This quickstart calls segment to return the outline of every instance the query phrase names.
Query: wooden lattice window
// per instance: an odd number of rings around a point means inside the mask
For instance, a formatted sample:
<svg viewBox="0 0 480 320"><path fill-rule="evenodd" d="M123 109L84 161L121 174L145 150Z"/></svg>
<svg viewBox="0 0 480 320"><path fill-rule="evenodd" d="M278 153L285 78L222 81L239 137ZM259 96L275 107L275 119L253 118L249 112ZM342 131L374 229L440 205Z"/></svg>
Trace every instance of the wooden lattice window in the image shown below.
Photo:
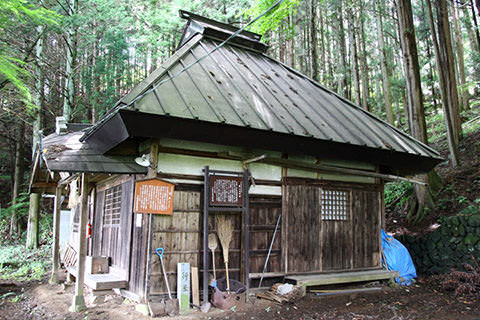
<svg viewBox="0 0 480 320"><path fill-rule="evenodd" d="M328 190L322 189L321 198L321 216L322 220L348 220L349 197L349 193L346 191L332 190Z"/></svg>
<svg viewBox="0 0 480 320"><path fill-rule="evenodd" d="M122 189L120 185L107 189L105 192L104 217L103 222L104 227L118 227L120 224L121 199L122 195Z"/></svg>

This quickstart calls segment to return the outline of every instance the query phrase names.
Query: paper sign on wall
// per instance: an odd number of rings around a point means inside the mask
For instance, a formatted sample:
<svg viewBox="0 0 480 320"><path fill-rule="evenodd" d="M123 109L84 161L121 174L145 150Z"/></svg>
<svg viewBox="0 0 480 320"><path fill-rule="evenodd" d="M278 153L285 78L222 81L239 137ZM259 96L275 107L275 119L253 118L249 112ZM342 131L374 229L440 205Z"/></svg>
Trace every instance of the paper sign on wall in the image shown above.
<svg viewBox="0 0 480 320"><path fill-rule="evenodd" d="M174 184L172 184L162 180L154 178L155 179L149 179L138 181L136 181L135 187L134 210L135 213L141 213L164 214L171 215L173 211Z"/></svg>

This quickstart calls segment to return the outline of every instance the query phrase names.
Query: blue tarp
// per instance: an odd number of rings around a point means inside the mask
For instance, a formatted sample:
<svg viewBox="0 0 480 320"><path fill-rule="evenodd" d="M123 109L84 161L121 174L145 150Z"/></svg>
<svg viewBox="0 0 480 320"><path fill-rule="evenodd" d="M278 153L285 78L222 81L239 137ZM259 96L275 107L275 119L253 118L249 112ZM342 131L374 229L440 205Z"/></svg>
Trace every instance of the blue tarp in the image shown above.
<svg viewBox="0 0 480 320"><path fill-rule="evenodd" d="M410 285L413 279L417 277L416 270L411 257L408 251L408 249L392 236L387 235L383 229L382 232L382 247L385 259L384 263L387 265L389 270L399 271L399 277L395 278L396 282L402 285Z"/></svg>

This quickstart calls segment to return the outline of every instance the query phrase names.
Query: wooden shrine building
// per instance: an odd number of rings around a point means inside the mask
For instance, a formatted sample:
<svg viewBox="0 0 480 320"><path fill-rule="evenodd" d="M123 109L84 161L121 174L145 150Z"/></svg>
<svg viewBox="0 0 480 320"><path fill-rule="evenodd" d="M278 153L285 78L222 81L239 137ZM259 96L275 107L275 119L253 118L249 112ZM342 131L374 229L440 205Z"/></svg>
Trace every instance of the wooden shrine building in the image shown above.
<svg viewBox="0 0 480 320"><path fill-rule="evenodd" d="M429 171L442 160L437 152L295 70L268 56L260 35L244 31L223 45L219 45L239 29L181 10L180 15L188 21L178 48L169 59L117 103L106 116L94 125L51 134L43 139L31 183L32 191L61 194L64 185L79 190L79 203L73 210L70 243L75 252L86 252L86 256L107 256L110 262L109 275L85 275L85 283L95 289L119 287L122 293L139 301L166 294L159 258L155 253L156 248L165 248L165 264L171 288L176 288L177 262L187 262L198 268L202 280L204 265L204 209L209 193L204 192L205 169L238 173L248 172L246 205L248 213L238 210L228 215L234 226L229 263L230 277L243 282L258 279L262 271L278 217L282 216L265 275L270 277L299 279L306 276L352 272L367 274L381 269L380 230L384 222L384 182ZM174 185L173 210L172 215L134 213L135 183L144 179L150 170L150 174ZM218 279L225 272L220 245L215 255ZM209 232L216 232L215 212L209 212L207 224ZM91 238L83 242L86 224L91 224ZM208 272L212 272L212 254L207 250ZM76 268L83 270L84 259L80 254ZM136 164L135 159L143 156L147 166Z"/></svg>

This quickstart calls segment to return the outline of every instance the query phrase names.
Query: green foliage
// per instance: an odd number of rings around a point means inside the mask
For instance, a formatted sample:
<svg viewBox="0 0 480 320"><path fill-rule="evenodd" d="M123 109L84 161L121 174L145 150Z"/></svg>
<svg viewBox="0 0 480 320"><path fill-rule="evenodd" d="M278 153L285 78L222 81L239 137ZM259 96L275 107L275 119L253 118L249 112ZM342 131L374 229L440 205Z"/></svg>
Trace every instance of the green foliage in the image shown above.
<svg viewBox="0 0 480 320"><path fill-rule="evenodd" d="M270 31L274 31L283 26L285 33L286 31L289 36L294 27L294 23L288 23L288 16L295 15L297 8L300 4L300 0L284 0L278 7L267 14L250 28L251 31L264 35ZM254 1L249 9L245 10L244 15L252 19L256 17L264 12L277 2L277 0L261 0L257 1Z"/></svg>
<svg viewBox="0 0 480 320"><path fill-rule="evenodd" d="M52 11L43 8L39 8L24 0L2 0L0 3L0 39L7 32L10 25L23 24L31 24L35 25L44 24L56 24L59 16ZM12 83L19 91L27 104L31 99L30 92L24 80L29 74L25 66L25 62L20 57L20 52L15 52L6 42L0 42L0 83Z"/></svg>
<svg viewBox="0 0 480 320"><path fill-rule="evenodd" d="M36 280L40 280L45 273L46 273L49 266L49 259L51 252L51 247L47 245L42 246L38 249L34 250L28 250L22 245L18 245L14 246L8 246L0 248L0 279L9 279L21 281Z"/></svg>
<svg viewBox="0 0 480 320"><path fill-rule="evenodd" d="M22 220L20 219L26 220L28 216L29 206L29 193L22 193L18 196L16 204L12 204L7 208L0 210L0 239L2 239L3 244L13 244L24 243L25 233L18 238L9 238L8 236L9 232L11 215L14 210L16 211L17 219ZM52 239L53 219L51 214L41 212L39 219L39 242L42 244L51 244Z"/></svg>
<svg viewBox="0 0 480 320"><path fill-rule="evenodd" d="M412 194L413 190L413 184L405 181L399 182L393 182L385 184L385 204L387 208L391 207L393 205L394 207L403 205L408 199L408 197Z"/></svg>
<svg viewBox="0 0 480 320"><path fill-rule="evenodd" d="M480 206L479 202L477 202L475 203L470 205L460 211L460 214L467 215L480 215Z"/></svg>
<svg viewBox="0 0 480 320"><path fill-rule="evenodd" d="M4 209L0 210L0 239L2 239L3 243L8 243L11 241L15 242L20 239L9 239L8 236L10 225L10 219L13 211L16 211L17 219L21 219L24 217L28 216L29 204L29 193L22 193L18 196L15 204L10 203L10 206Z"/></svg>

